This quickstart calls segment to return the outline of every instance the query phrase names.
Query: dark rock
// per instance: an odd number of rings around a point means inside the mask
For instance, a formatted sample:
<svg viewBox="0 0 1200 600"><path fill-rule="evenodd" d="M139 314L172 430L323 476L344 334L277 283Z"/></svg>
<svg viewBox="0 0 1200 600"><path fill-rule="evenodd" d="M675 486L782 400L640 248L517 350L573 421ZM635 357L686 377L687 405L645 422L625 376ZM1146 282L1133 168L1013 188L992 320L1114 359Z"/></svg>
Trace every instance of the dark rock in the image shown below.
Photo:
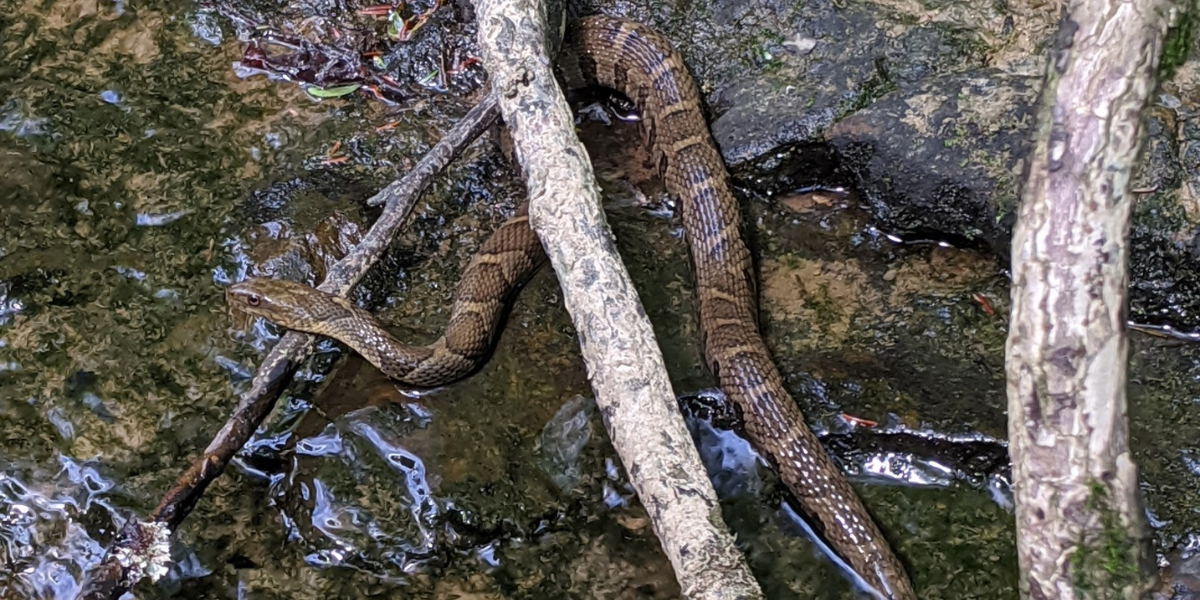
<svg viewBox="0 0 1200 600"><path fill-rule="evenodd" d="M1040 87L1039 78L1013 76L992 69L940 77L889 94L868 107L845 118L829 129L825 137L843 159L843 168L853 173L858 187L880 225L893 230L912 231L979 241L1005 255L1010 230L999 220L1016 205L1018 183L1035 118L1033 107Z"/></svg>
<svg viewBox="0 0 1200 600"><path fill-rule="evenodd" d="M761 155L780 145L814 139L839 118L865 107L895 88L944 72L983 64L972 36L931 25L904 28L898 33L891 33L876 11L864 6L837 7L830 2L804 4L804 11L789 15L769 36L760 31L748 32L755 57L761 64L734 79L709 98L714 110L722 114L711 124L714 136L728 163L738 163Z"/></svg>
<svg viewBox="0 0 1200 600"><path fill-rule="evenodd" d="M749 6L718 1L690 4L671 20L618 3L599 2L596 11L633 16L662 29L679 45L716 115L711 129L739 183L760 193L788 193L811 186L849 186L859 191L877 226L895 233L991 250L1006 267L1025 160L1031 146L1042 79L1041 41L1053 32L1055 18L1000 5L969 11L955 2L915 15L916 5L885 3L887 7L811 2L798 7L768 0ZM1195 117L1200 98L1200 42L1192 41L1189 60L1173 68L1147 118L1147 141L1134 183L1139 192L1131 232L1131 317L1139 322L1193 330L1200 307L1200 208L1200 128Z"/></svg>

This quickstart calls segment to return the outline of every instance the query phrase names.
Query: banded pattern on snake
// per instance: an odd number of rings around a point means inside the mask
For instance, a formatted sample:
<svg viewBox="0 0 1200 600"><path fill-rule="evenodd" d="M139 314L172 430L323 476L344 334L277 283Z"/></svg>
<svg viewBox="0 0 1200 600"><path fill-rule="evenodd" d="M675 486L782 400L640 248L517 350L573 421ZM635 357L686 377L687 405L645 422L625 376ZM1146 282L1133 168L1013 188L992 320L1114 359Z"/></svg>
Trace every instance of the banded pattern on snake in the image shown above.
<svg viewBox="0 0 1200 600"><path fill-rule="evenodd" d="M725 394L739 407L750 443L775 466L805 516L831 548L882 598L912 600L916 598L905 571L851 486L808 427L796 403L787 392L757 328L757 312L751 255L741 236L741 216L722 160L708 130L698 90L679 54L664 36L634 21L599 16L581 19L568 29L558 65L569 86L597 84L617 90L634 102L642 115L642 129L670 193L679 201L697 289L705 360ZM463 378L484 363L494 343L503 309L531 274L545 261L543 250L523 210L499 228L468 265L457 288L449 324L442 338L428 346L409 346L394 338L367 312L342 299L299 284L258 278L230 286L226 294L230 305L293 329L335 338L356 351L390 377L417 386L439 386Z"/></svg>

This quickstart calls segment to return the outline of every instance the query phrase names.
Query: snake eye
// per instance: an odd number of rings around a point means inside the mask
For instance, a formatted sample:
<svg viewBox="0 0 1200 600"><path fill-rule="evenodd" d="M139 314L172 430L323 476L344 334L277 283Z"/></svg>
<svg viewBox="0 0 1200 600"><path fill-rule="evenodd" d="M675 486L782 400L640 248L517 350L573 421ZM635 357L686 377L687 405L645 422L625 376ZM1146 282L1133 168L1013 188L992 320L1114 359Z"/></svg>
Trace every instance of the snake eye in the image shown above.
<svg viewBox="0 0 1200 600"><path fill-rule="evenodd" d="M247 303L251 306L259 306L261 301L260 296L252 294L247 296Z"/></svg>

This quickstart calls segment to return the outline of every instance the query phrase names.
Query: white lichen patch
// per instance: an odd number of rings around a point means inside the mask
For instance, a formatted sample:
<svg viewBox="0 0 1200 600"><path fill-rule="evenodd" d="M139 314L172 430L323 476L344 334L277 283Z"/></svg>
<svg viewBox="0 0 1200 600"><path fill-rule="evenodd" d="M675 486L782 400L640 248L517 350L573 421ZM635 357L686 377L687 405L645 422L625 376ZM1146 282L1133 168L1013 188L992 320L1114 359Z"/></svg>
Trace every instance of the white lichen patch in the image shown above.
<svg viewBox="0 0 1200 600"><path fill-rule="evenodd" d="M1040 61L1031 59L1031 49L1042 48L1042 43L1056 31L1061 2L1032 0L997 3L990 0L956 0L932 3L915 0L872 0L875 4L891 10L920 24L932 23L973 32L988 46L989 65L1013 72L1024 72L1032 68L1036 70L1044 66Z"/></svg>
<svg viewBox="0 0 1200 600"><path fill-rule="evenodd" d="M928 137L934 134L931 130L933 113L945 103L947 99L945 95L931 93L913 95L905 101L908 107L901 121L918 132L921 137Z"/></svg>
<svg viewBox="0 0 1200 600"><path fill-rule="evenodd" d="M138 528L142 543L140 548L120 547L114 553L114 557L126 572L126 584L131 586L147 576L151 582L156 582L168 573L170 561L170 529L165 523L155 522L138 522Z"/></svg>
<svg viewBox="0 0 1200 600"><path fill-rule="evenodd" d="M1179 97L1184 105L1194 106L1200 102L1200 60L1191 60L1177 67L1171 80L1163 84L1164 89Z"/></svg>
<svg viewBox="0 0 1200 600"><path fill-rule="evenodd" d="M978 134L993 135L1010 130L1029 130L1033 116L1023 116L1018 120L1009 119L1014 107L1027 106L1036 101L1037 91L1032 89L1022 89L1012 85L998 85L986 78L969 79L962 87L958 96L958 108L961 119L976 125L979 129Z"/></svg>

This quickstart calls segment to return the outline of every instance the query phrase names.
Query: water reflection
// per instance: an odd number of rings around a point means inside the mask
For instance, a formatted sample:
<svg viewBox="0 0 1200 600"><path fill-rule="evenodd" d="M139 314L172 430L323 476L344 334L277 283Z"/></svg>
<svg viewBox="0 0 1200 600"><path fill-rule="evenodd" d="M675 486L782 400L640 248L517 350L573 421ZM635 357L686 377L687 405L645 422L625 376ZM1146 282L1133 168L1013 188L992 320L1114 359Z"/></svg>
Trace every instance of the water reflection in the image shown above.
<svg viewBox="0 0 1200 600"><path fill-rule="evenodd" d="M24 598L73 599L79 590L84 570L103 555L104 547L89 534L88 527L98 517L103 521L117 516L109 500L115 484L102 474L99 463L87 461L80 462L59 455L57 473L44 473L21 462L0 459L0 551L0 562L9 567L0 571L0 591L9 590L5 597Z"/></svg>
<svg viewBox="0 0 1200 600"><path fill-rule="evenodd" d="M404 447L404 438L420 425L417 420L372 407L348 413L317 434L297 441L283 472L268 475L271 481L270 498L277 505L294 541L308 547L305 560L316 567L344 566L365 570L390 580L402 581L403 575L412 573L436 555L442 510L422 459Z"/></svg>

